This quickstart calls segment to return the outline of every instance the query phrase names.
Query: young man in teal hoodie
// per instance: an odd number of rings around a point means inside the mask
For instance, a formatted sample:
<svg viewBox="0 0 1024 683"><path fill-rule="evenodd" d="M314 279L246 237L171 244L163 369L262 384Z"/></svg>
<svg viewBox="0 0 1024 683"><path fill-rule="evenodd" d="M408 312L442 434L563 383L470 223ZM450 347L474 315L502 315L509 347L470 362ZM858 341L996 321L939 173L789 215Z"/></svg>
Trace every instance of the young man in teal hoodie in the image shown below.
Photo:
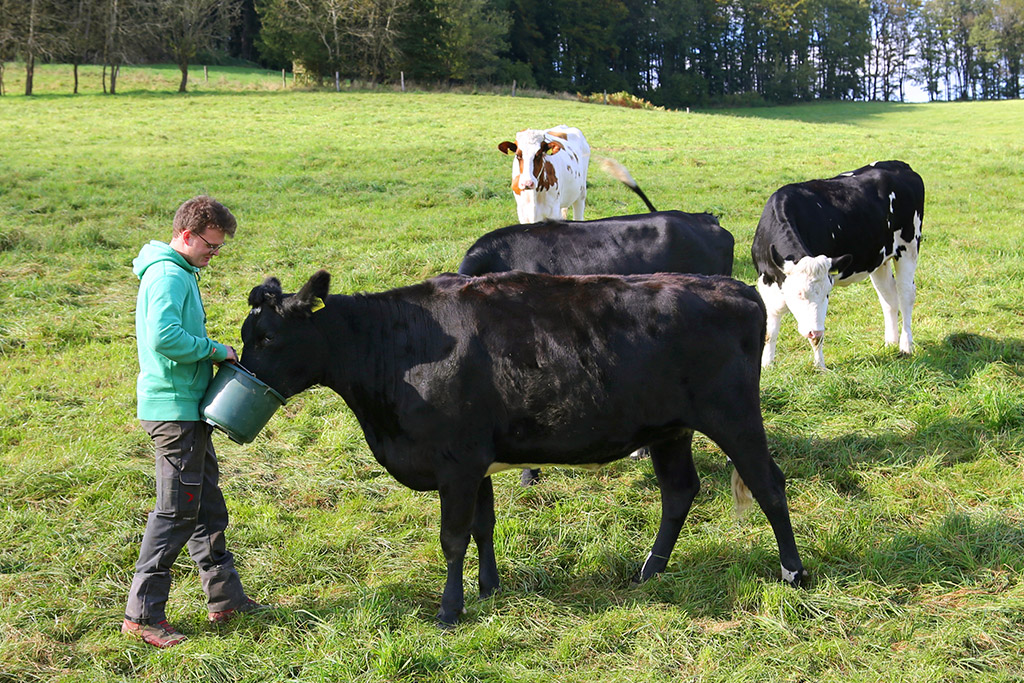
<svg viewBox="0 0 1024 683"><path fill-rule="evenodd" d="M199 569L211 621L221 622L261 606L246 596L224 538L229 516L219 484L219 469L211 437L212 428L200 419L199 404L211 379L215 362L238 361L235 349L207 337L205 312L198 285L200 273L236 231L236 219L226 207L209 197L203 195L184 202L175 214L170 244L154 240L143 246L132 266L140 281L136 312L136 333L140 370L137 381L138 417L156 447L156 506L148 517L121 630L157 647L172 647L186 638L166 622L165 608L171 584L171 567L185 545Z"/></svg>

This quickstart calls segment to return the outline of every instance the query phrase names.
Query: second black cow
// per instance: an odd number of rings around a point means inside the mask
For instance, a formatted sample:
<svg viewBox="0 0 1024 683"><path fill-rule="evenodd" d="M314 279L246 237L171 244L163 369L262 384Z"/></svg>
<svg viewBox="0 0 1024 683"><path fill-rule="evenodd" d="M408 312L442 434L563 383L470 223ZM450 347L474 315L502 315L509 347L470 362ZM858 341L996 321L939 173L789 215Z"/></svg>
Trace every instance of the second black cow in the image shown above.
<svg viewBox="0 0 1024 683"><path fill-rule="evenodd" d="M529 464L600 465L623 457L639 447L648 445L661 493L663 517L652 549L639 573L643 581L664 570L700 484L691 452L693 430L701 431L721 447L765 513L775 532L784 580L798 585L805 577L790 523L783 476L769 453L759 402L760 356L765 330L765 308L754 289L729 278L677 275L559 277L516 272L475 278L446 274L416 285L375 294L328 296L329 274L320 270L296 295L286 294L272 277L250 292L251 311L242 328L243 364L287 398L318 383L338 391L356 416L374 456L397 480L416 490L439 490L441 509L440 540L448 570L438 619L453 625L464 607L463 563L471 535L478 547L480 594L486 597L499 587L493 543L494 513L491 473Z"/></svg>

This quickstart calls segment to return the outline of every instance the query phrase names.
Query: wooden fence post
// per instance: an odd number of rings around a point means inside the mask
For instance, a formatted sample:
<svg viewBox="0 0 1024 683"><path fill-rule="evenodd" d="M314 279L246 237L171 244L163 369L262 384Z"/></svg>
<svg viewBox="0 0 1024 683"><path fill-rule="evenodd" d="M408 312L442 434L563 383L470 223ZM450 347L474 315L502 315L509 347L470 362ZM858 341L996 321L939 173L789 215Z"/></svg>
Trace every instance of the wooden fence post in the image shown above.
<svg viewBox="0 0 1024 683"><path fill-rule="evenodd" d="M208 74L208 66L204 65L204 79L207 84L209 79Z"/></svg>
<svg viewBox="0 0 1024 683"><path fill-rule="evenodd" d="M401 92L405 92L404 71L400 71L400 76Z"/></svg>
<svg viewBox="0 0 1024 683"><path fill-rule="evenodd" d="M335 73L335 84L336 92L340 92L340 74L337 70Z"/></svg>
<svg viewBox="0 0 1024 683"><path fill-rule="evenodd" d="M517 82L514 78L512 85L511 96L515 97L516 94Z"/></svg>

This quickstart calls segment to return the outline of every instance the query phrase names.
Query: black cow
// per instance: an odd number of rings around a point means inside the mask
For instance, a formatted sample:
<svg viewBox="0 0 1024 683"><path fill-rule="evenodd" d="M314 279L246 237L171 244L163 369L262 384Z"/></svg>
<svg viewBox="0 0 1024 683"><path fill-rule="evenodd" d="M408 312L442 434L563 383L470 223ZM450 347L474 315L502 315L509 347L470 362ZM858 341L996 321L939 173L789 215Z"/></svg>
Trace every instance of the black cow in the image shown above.
<svg viewBox="0 0 1024 683"><path fill-rule="evenodd" d="M483 235L467 251L457 272L464 275L477 275L514 270L562 275L613 274L642 274L668 272L714 275L732 275L734 239L731 233L721 227L716 217L707 213L687 213L680 211L657 211L624 167L617 162L605 159L602 165L641 197L652 213L620 216L588 221L552 221L508 226ZM523 486L537 483L540 470L524 469L521 478Z"/></svg>
<svg viewBox="0 0 1024 683"><path fill-rule="evenodd" d="M732 275L734 238L711 214L662 211L645 214L628 215L585 221L554 221L507 226L482 235L467 251L457 271L464 275L476 275L513 270L561 275L610 274L643 274L665 272Z"/></svg>
<svg viewBox="0 0 1024 683"><path fill-rule="evenodd" d="M922 178L902 161L877 162L830 179L804 182L783 186L769 198L758 225L752 244L752 257L758 272L757 287L767 307L768 332L761 365L766 366L773 361L781 319L787 309L794 313L800 333L810 340L816 367L825 371L823 352L824 324L829 294L834 284L845 285L871 277L885 317L885 344L898 344L902 353L912 353L911 320L916 291L914 276L919 253L925 196ZM902 316L902 331L899 326L898 314Z"/></svg>
<svg viewBox="0 0 1024 683"><path fill-rule="evenodd" d="M439 614L442 624L454 624L463 608L463 563L471 533L479 550L480 596L493 594L499 584L493 546L494 509L491 473L528 464L604 464L623 457L640 446L649 446L662 497L662 522L652 550L640 571L640 581L664 570L699 485L691 454L692 430L704 432L722 448L768 517L777 538L784 579L796 585L805 577L790 524L783 475L769 454L759 404L759 356L765 328L764 307L753 289L729 278L679 275L558 277L517 272L474 278L446 274L417 285L375 294L328 296L329 274L320 270L295 295L283 294L278 280L269 278L249 294L252 310L242 326L243 364L287 398L317 383L338 391L356 416L374 457L399 481L416 490L439 490L441 507L441 544L448 568Z"/></svg>

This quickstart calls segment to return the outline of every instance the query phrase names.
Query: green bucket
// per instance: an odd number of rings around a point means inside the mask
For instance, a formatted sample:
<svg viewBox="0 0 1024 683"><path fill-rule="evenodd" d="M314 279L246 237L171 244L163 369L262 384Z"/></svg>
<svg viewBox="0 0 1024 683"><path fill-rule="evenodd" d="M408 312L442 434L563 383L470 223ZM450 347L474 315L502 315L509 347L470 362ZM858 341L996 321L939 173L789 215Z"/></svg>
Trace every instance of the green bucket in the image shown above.
<svg viewBox="0 0 1024 683"><path fill-rule="evenodd" d="M204 420L227 434L230 439L240 444L252 442L278 408L285 404L285 399L277 392L238 364L224 362L220 364L200 404L200 414Z"/></svg>

